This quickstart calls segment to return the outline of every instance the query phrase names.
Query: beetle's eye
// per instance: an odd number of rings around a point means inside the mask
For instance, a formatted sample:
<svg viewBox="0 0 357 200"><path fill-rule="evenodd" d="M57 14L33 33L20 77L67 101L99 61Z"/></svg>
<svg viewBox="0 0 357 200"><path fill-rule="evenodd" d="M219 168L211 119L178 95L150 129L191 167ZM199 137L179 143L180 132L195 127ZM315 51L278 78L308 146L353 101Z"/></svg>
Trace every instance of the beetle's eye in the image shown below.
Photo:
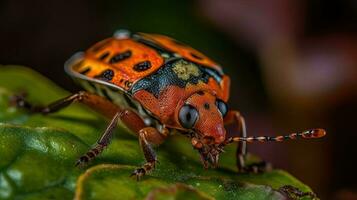
<svg viewBox="0 0 357 200"><path fill-rule="evenodd" d="M223 117L225 117L226 113L227 115L228 109L227 104L223 101L219 99L216 100L216 105Z"/></svg>
<svg viewBox="0 0 357 200"><path fill-rule="evenodd" d="M179 119L180 123L184 128L188 129L192 128L197 120L199 115L197 109L190 105L183 105L179 112Z"/></svg>

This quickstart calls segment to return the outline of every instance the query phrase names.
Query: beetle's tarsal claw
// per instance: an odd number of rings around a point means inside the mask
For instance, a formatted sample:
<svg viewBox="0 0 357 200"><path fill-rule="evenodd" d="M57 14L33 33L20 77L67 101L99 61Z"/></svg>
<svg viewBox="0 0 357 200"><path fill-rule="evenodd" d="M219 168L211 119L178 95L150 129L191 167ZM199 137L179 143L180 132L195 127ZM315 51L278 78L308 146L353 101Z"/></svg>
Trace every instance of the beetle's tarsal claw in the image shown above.
<svg viewBox="0 0 357 200"><path fill-rule="evenodd" d="M75 166L76 167L82 168L84 167L88 164L89 160L90 159L86 156L82 156L76 161Z"/></svg>
<svg viewBox="0 0 357 200"><path fill-rule="evenodd" d="M11 96L9 100L9 104L12 106L21 108L25 108L30 109L31 107L31 106L26 100L27 93L26 92L22 92Z"/></svg>
<svg viewBox="0 0 357 200"><path fill-rule="evenodd" d="M136 180L139 181L140 181L141 177L142 177L146 174L146 170L143 168L138 168L132 172L130 176L130 177L135 176L136 176Z"/></svg>
<svg viewBox="0 0 357 200"><path fill-rule="evenodd" d="M131 173L130 177L134 176L135 175L138 182L144 175L145 175L152 171L155 167L157 160L153 160L155 161L145 163L142 167L138 168Z"/></svg>

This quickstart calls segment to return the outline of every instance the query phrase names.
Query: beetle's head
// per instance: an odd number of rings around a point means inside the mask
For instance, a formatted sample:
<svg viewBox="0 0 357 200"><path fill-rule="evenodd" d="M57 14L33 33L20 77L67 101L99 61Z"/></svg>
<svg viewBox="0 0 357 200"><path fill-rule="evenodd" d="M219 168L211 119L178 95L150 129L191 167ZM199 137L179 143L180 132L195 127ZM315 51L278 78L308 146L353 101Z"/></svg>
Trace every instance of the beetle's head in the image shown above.
<svg viewBox="0 0 357 200"><path fill-rule="evenodd" d="M228 111L225 102L219 99L214 95L208 92L198 91L200 92L195 93L188 98L181 104L178 106L177 110L178 122L187 133L189 133L193 147L199 151L204 165L206 168L210 164L216 167L219 156L226 138L226 131L224 125L223 118Z"/></svg>

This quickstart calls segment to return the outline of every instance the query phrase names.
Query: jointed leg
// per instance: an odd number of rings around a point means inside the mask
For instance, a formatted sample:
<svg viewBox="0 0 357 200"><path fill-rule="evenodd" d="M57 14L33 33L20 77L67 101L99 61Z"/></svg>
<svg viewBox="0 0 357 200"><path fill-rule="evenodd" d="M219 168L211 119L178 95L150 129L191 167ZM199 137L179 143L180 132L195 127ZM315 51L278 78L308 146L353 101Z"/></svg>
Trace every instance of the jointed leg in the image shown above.
<svg viewBox="0 0 357 200"><path fill-rule="evenodd" d="M95 146L77 160L76 165L83 165L93 159L103 151L105 147L109 144L114 130L120 117L125 115L121 113L126 113L131 111L123 111L117 106L112 103L106 99L100 96L86 92L82 91L71 95L62 99L56 101L52 103L47 106L37 106L32 104L25 100L25 95L16 95L10 100L19 107L24 108L28 110L32 113L48 114L56 112L68 106L74 102L79 102L84 104L98 111L104 115L108 117L112 118L112 120L107 128L101 137L97 142Z"/></svg>
<svg viewBox="0 0 357 200"><path fill-rule="evenodd" d="M77 166L80 165L84 165L97 156L103 151L105 147L109 145L110 142L113 137L113 132L116 127L120 117L120 113L117 113L113 118L107 128L104 132L101 137L97 142L93 148L91 149L85 154L78 159L75 165Z"/></svg>
<svg viewBox="0 0 357 200"><path fill-rule="evenodd" d="M238 143L237 152L236 150L237 166L239 172L252 172L256 173L265 171L269 171L271 168L271 164L264 161L248 165L247 166L245 162L247 153L247 148L246 141L242 141ZM230 111L225 118L226 125L227 124L235 123L237 124L239 133L240 133L240 137L247 137L247 135L245 121L242 115L237 111Z"/></svg>
<svg viewBox="0 0 357 200"><path fill-rule="evenodd" d="M245 121L243 116L237 111L230 111L225 118L225 124L229 124L236 123L238 127L237 126L240 136L241 137L247 137ZM236 153L237 163L237 167L239 171L243 171L245 167L245 158L247 151L247 147L246 142L239 142L238 145Z"/></svg>
<svg viewBox="0 0 357 200"><path fill-rule="evenodd" d="M26 94L14 95L11 100L11 103L15 104L19 107L24 108L33 113L39 113L46 114L55 112L70 105L71 103L81 98L81 94L80 93L76 93L52 103L47 106L41 106L33 105L26 100L25 98Z"/></svg>
<svg viewBox="0 0 357 200"><path fill-rule="evenodd" d="M113 137L113 133L116 127L119 120L126 124L128 128L134 131L136 130L140 130L141 128L145 126L145 125L141 118L134 112L130 110L121 110L115 114L107 128L102 135L93 148L91 149L84 155L79 158L76 163L76 166L80 165L80 166L84 165L90 161L91 160L92 160L104 150L104 148L108 146L110 142Z"/></svg>
<svg viewBox="0 0 357 200"><path fill-rule="evenodd" d="M41 106L33 105L26 100L24 94L16 95L12 97L11 102L12 103L19 107L24 108L33 113L47 114L56 112L68 106L72 103L77 101L85 104L98 111L108 117L113 117L120 109L109 101L104 98L97 95L82 91L71 95L62 99L56 101L46 106Z"/></svg>
<svg viewBox="0 0 357 200"><path fill-rule="evenodd" d="M156 154L153 149L151 145L158 145L162 143L168 135L168 131L165 127L162 134L156 129L152 127L147 127L142 129L139 132L139 143L144 154L145 160L146 158L146 163L141 167L135 170L132 174L132 176L135 175L138 181L143 175L144 175L151 171L151 170L155 168L155 165L157 161Z"/></svg>
<svg viewBox="0 0 357 200"><path fill-rule="evenodd" d="M142 128L146 126L145 125L142 119L134 112L130 110L119 110L121 109L115 106L115 108L111 108L116 110L117 112L112 119L106 130L104 132L101 137L97 142L95 146L91 149L84 155L80 157L76 163L76 167L78 165L83 165L93 159L103 151L106 146L108 146L113 136L114 129L115 129L119 120L126 124L129 129L136 132ZM110 103L109 100L108 103ZM107 115L109 115L108 112Z"/></svg>

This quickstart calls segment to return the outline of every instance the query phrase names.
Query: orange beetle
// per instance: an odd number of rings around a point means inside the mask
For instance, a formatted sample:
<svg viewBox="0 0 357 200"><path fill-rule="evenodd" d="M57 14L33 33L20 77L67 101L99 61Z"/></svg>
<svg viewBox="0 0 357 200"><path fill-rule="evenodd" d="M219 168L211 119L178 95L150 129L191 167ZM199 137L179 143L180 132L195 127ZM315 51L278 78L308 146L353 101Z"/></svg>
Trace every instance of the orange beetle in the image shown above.
<svg viewBox="0 0 357 200"><path fill-rule="evenodd" d="M226 104L229 97L230 80L219 65L198 51L173 39L162 35L138 33L132 34L127 31L118 31L115 35L96 44L84 53L75 54L65 65L66 72L78 82L86 91L79 92L62 99L47 106L34 106L29 103L20 95L13 98L17 105L31 111L46 114L57 111L76 101L86 104L112 119L106 130L93 148L79 158L76 164L82 166L102 152L109 142L119 119L133 132L137 135L146 160L145 164L133 172L137 179L154 169L157 159L152 144L159 145L174 131L187 135L190 139L193 147L198 150L205 169L210 166L217 167L219 155L227 144L237 141L240 145L237 151L238 167L240 171L254 170L255 171L263 169L245 165L246 142L282 141L287 139L308 138L318 138L325 135L325 131L321 129L315 129L283 136L270 137L266 136L259 136L247 137L245 127L244 119L238 111L229 110ZM234 137L229 137L225 127L230 124L237 125L240 136Z"/></svg>

